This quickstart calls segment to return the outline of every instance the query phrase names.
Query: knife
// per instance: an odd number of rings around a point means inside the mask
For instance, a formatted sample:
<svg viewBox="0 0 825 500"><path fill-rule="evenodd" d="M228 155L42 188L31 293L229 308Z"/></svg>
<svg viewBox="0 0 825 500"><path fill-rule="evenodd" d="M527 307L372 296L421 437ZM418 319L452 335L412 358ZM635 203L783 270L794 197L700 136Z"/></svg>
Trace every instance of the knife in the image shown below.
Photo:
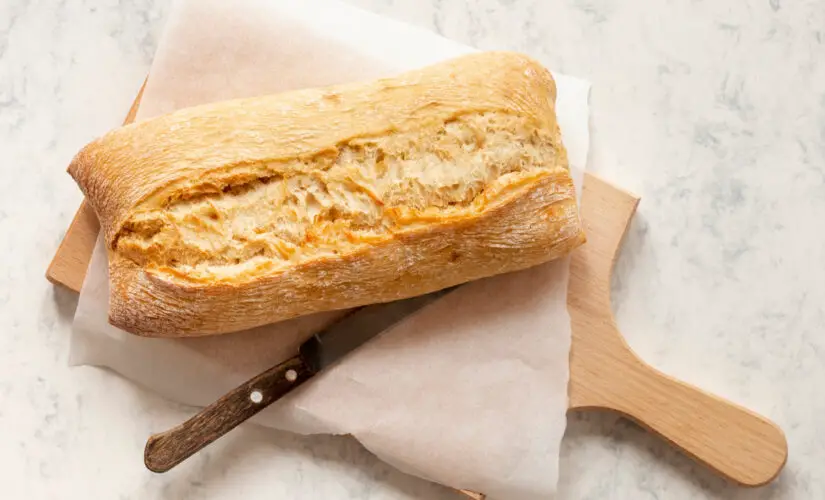
<svg viewBox="0 0 825 500"><path fill-rule="evenodd" d="M149 470L160 473L168 471L302 384L324 369L333 364L381 332L428 304L458 287L454 286L428 294L390 302L357 308L330 326L314 335L302 344L297 355L259 374L223 396L183 423L167 431L153 435L147 441L144 452L144 463Z"/></svg>

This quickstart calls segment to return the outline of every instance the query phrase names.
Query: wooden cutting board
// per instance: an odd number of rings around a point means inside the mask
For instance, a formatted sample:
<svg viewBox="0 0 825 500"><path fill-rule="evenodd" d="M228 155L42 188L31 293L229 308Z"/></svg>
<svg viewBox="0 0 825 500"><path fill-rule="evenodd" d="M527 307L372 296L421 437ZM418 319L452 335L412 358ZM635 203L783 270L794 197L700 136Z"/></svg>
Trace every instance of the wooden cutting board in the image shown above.
<svg viewBox="0 0 825 500"><path fill-rule="evenodd" d="M567 301L572 323L572 342L570 360L569 410L597 409L615 411L655 433L699 462L739 485L753 487L766 484L777 476L787 461L787 444L784 434L777 425L742 407L661 373L641 360L628 345L616 326L612 313L610 286L613 266L628 226L640 199L590 174L585 174L581 212L588 240L586 244L573 252ZM99 223L92 209L83 201L47 271L47 278L53 282L79 292L97 239ZM125 123L133 121L143 92L142 87L127 116ZM482 499L482 494L462 491L471 498Z"/></svg>

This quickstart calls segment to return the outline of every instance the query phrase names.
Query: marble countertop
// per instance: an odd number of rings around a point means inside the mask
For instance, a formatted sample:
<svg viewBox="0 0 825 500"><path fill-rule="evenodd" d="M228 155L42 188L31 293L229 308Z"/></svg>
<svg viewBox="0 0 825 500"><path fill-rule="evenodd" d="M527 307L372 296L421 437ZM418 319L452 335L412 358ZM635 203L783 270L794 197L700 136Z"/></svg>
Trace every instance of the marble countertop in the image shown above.
<svg viewBox="0 0 825 500"><path fill-rule="evenodd" d="M611 414L571 415L562 450L559 499L825 499L825 391L825 301L825 10L818 0L673 0L653 2L570 0L350 0L360 6L420 25L479 48L503 48L528 52L556 70L592 80L592 128L599 151L591 157L591 170L643 198L619 259L614 287L616 318L633 349L659 369L750 408L777 422L787 434L791 456L780 478L764 488L749 490L730 485L641 429ZM149 67L169 4L161 0L115 2L107 0L43 1L8 0L0 4L0 148L4 197L0 202L0 332L0 466L4 498L201 499L245 498L460 499L456 493L401 473L375 459L350 438L300 437L247 427L185 464L185 479L148 473L140 463L145 436L183 420L188 412L102 369L67 367L69 331L77 295L49 285L43 274L82 196L64 170L78 147L121 121Z"/></svg>

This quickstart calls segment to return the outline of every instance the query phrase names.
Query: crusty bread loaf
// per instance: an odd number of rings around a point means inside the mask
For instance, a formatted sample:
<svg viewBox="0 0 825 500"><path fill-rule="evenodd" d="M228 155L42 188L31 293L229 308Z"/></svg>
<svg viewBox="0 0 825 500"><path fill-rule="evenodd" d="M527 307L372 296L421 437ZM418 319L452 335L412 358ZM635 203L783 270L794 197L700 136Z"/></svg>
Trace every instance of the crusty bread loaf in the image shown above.
<svg viewBox="0 0 825 500"><path fill-rule="evenodd" d="M529 267L563 256L584 242L572 181L555 114L556 87L550 72L524 55L504 52L477 53L386 79L201 105L119 128L88 144L68 168L100 218L108 251L110 278L110 323L127 331L146 336L192 336L230 332L324 310L341 309L418 295L480 278Z"/></svg>

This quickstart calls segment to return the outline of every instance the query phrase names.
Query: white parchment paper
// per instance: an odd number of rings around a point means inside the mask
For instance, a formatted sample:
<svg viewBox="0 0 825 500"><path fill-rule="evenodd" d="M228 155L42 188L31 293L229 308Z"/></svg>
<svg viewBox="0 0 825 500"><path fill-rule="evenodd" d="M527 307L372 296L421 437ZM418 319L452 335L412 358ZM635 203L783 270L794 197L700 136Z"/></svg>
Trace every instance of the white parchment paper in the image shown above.
<svg viewBox="0 0 825 500"><path fill-rule="evenodd" d="M569 258L534 268L467 284L376 338L252 420L258 424L301 433L350 434L385 461L405 472L449 486L486 493L491 499L549 498L556 489L560 442L566 425L568 362L571 334L566 302ZM138 120L205 102L390 75L474 50L418 28L393 21L333 0L233 0L178 0L174 5L152 67L138 115ZM172 400L196 406L207 405L248 378L295 354L299 343L342 313L318 314L234 334L192 339L151 339L132 336L107 324L108 280L105 250L99 240L82 290L73 326L71 364L105 366ZM588 83L556 72L559 120L579 194L588 153Z"/></svg>

